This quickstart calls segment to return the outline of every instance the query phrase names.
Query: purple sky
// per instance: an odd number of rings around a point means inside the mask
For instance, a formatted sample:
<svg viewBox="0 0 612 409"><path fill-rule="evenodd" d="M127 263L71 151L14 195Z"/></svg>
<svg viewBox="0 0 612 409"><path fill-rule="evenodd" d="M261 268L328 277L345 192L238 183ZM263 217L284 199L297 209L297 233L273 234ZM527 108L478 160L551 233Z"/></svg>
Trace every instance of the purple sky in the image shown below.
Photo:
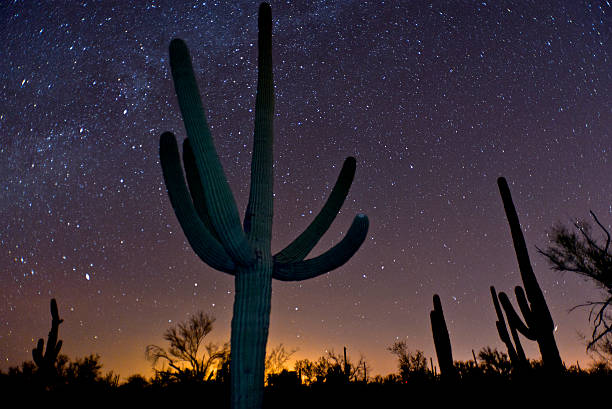
<svg viewBox="0 0 612 409"><path fill-rule="evenodd" d="M595 286L574 276L552 272L533 246L547 246L546 232L554 223L586 218L592 209L607 227L612 223L610 161L612 119L611 6L607 1L531 1L410 1L360 2L354 1L272 2L276 94L274 251L283 247L308 225L330 192L345 156L357 157L357 172L349 197L335 223L312 254L318 254L340 239L356 213L365 212L371 220L368 238L354 258L336 271L302 283L274 283L269 344L298 349L293 358L314 358L345 346L355 360L363 353L376 375L396 371L396 360L386 349L398 339L435 357L429 321L433 293L441 295L456 359L471 359L471 349L503 346L497 335L489 285L508 292L521 281L495 179L502 175L508 179L538 278L558 328L556 338L565 363L590 361L578 332L590 334L586 310L568 313L572 306L601 296ZM233 279L204 265L188 246L165 193L158 157L159 134L170 129L181 139L186 137L169 73L168 44L173 37L183 38L190 48L217 148L240 210L245 209L248 192L256 70L257 2L93 1L63 6L48 2L16 1L0 7L0 29L4 39L0 69L0 370L29 359L37 338L46 336L50 325L49 298L56 297L64 323L59 327L65 353L73 358L99 352L105 369L127 375L151 372L143 353L147 344L163 345L163 330L201 309L217 318L210 340L228 341L233 299ZM535 343L524 340L529 357L540 358Z"/></svg>

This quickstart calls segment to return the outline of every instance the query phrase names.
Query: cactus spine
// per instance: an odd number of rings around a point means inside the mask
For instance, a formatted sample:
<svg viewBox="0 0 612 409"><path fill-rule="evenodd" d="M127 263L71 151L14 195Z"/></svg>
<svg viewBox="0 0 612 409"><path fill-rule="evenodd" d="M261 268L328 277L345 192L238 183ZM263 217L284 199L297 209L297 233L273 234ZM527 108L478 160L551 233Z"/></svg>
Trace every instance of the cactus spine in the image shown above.
<svg viewBox="0 0 612 409"><path fill-rule="evenodd" d="M537 341L541 354L543 363L550 371L560 371L563 366L554 336L554 323L546 302L531 265L526 245L517 214L506 179L501 176L498 180L498 186L510 228L524 289L520 286L514 287L518 305L525 320L524 323L515 311L506 294L502 292L498 296L506 314L510 327L515 329L529 339Z"/></svg>
<svg viewBox="0 0 612 409"><path fill-rule="evenodd" d="M434 309L430 313L430 317L433 336L435 348L441 375L447 378L452 378L455 374L455 369L453 363L451 343L442 308L440 297L434 293L433 300Z"/></svg>
<svg viewBox="0 0 612 409"><path fill-rule="evenodd" d="M231 367L232 408L261 408L263 392L265 351L269 325L272 278L283 281L300 281L324 274L343 265L353 256L365 239L368 228L368 218L362 214L357 215L344 238L331 249L317 257L304 260L331 225L346 197L355 173L355 158L347 158L336 183L326 203L307 229L283 250L275 255L271 255L271 244L273 209L273 135L274 95L272 71L272 22L270 5L262 3L259 10L258 63L258 82L256 95L254 143L251 170L250 194L243 224L241 225L236 205L214 147L204 112L187 47L182 40L174 39L170 45L170 64L176 91L187 134L183 159L187 181L186 185L181 166L177 143L173 134L169 132L162 134L160 142L160 161L169 197L178 220L192 248L205 263L212 267L235 277L235 297L231 329Z"/></svg>
<svg viewBox="0 0 612 409"><path fill-rule="evenodd" d="M62 346L62 340L58 340L59 325L64 321L60 319L57 304L55 299L51 299L50 304L50 309L52 318L51 325L51 329L48 335L46 349L44 349L44 341L41 337L38 341L36 346L32 351L33 360L41 372L45 376L50 376L54 374L56 369L55 364L61 348Z"/></svg>

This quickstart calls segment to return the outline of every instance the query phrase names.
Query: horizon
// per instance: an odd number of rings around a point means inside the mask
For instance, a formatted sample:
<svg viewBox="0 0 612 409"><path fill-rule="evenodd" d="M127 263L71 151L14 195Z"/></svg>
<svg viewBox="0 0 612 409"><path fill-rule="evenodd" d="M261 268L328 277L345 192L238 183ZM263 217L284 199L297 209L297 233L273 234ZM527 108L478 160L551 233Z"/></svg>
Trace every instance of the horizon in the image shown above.
<svg viewBox="0 0 612 409"><path fill-rule="evenodd" d="M440 294L456 360L468 360L485 345L506 352L497 334L489 286L508 293L521 282L508 225L495 179L507 177L533 265L556 325L555 337L564 363L587 366L591 359L577 333L591 334L587 308L568 313L571 307L602 296L595 284L575 275L554 273L534 248L548 245L547 233L554 224L588 219L592 209L609 230L612 222L611 181L597 176L609 172L612 78L608 45L612 32L604 21L612 12L610 4L577 4L568 0L557 5L475 2L456 7L451 1L376 4L355 2L311 4L272 2L274 71L276 91L275 142L275 210L272 251L280 250L308 225L323 204L347 155L357 157L356 178L338 217L309 258L341 240L355 213L367 213L371 226L363 246L347 264L318 278L296 283L274 282L268 347L299 348L292 358L318 358L328 348L340 351L345 345L353 362L362 354L376 375L396 372L396 358L385 349L398 339L436 361L429 319L433 294ZM234 290L233 279L205 265L191 250L169 203L159 164L159 136L172 130L180 141L186 136L169 72L168 45L177 36L188 43L215 145L240 212L247 206L256 72L257 3L242 1L217 5L182 2L154 1L143 4L6 5L0 12L7 41L0 72L5 86L0 94L0 181L0 207L6 211L0 230L0 371L31 359L31 350L50 328L49 300L56 297L63 322L59 329L62 351L72 359L99 352L104 372L112 370L126 379L132 369L148 378L144 349L149 344L164 346L163 331L200 310L215 315L216 321L208 341L228 341ZM528 358L540 359L536 343L522 339Z"/></svg>

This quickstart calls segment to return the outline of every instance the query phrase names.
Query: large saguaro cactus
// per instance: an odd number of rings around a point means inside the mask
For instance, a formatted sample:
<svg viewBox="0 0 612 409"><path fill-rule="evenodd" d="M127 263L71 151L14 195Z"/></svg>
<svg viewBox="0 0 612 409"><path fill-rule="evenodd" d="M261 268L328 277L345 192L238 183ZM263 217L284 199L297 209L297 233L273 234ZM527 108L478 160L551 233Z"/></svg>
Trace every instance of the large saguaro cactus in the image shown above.
<svg viewBox="0 0 612 409"><path fill-rule="evenodd" d="M355 158L347 158L336 183L326 203L307 229L283 250L275 255L271 255L271 245L273 210L273 132L274 100L271 41L272 22L270 5L263 3L259 10L258 63L258 82L256 96L254 142L251 169L250 195L242 227L236 205L214 147L205 116L187 47L182 40L176 39L170 43L170 64L176 91L187 134L183 147L183 159L187 183L184 178L176 139L172 133L165 132L160 139L160 160L169 197L177 217L187 238L193 249L203 261L212 267L235 277L235 297L231 330L231 367L232 408L261 408L263 391L265 351L269 325L272 278L283 281L299 281L319 276L341 266L353 256L365 239L368 228L368 218L362 214L357 215L344 238L331 249L317 257L304 260L330 226L347 196L355 171Z"/></svg>
<svg viewBox="0 0 612 409"><path fill-rule="evenodd" d="M501 176L498 180L498 186L510 228L524 289L518 285L515 289L515 293L520 310L525 320L525 324L517 314L505 293L500 292L499 299L506 313L509 325L515 328L528 339L537 341L545 367L554 372L559 371L564 367L554 337L554 323L542 291L538 283L531 265L526 245L517 214L506 179Z"/></svg>

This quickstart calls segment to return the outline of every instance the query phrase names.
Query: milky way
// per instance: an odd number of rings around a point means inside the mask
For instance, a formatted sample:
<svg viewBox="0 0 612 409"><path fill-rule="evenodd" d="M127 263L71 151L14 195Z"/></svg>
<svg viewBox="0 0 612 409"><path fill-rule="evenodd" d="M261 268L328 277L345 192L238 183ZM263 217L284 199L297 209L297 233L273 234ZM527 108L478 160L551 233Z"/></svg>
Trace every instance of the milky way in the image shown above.
<svg viewBox="0 0 612 409"><path fill-rule="evenodd" d="M301 283L274 283L269 344L297 348L294 358L314 357L346 345L351 356L365 355L375 374L395 371L394 357L385 349L396 340L406 340L409 347L434 356L429 320L433 293L441 294L456 359L467 359L483 346L503 347L496 334L489 285L508 292L521 281L495 179L502 174L509 180L534 265L557 326L556 337L565 362L589 361L578 333L590 334L586 310L568 313L571 306L600 296L592 283L552 272L534 247L547 245L546 231L555 223L587 218L591 208L607 227L612 223L610 163L612 118L611 7L609 1L552 1L471 2L467 1L358 2L354 1L272 2L276 98L275 141L275 211L273 251L283 247L308 225L330 192L345 156L357 157L357 173L347 201L332 228L314 250L314 256L342 238L356 212L366 213L371 221L367 241L349 263L333 272ZM159 134L169 130L186 137L169 73L168 46L172 38L182 37L190 48L216 146L240 209L245 209L248 192L256 72L257 2L93 1L79 3L16 1L0 7L2 39L0 71L0 369L29 360L36 339L50 330L49 298L56 297L64 323L59 327L65 353L73 358L99 352L105 370L150 374L143 348L152 343L163 345L162 331L201 309L217 317L211 340L228 340L233 298L233 279L204 265L189 247L167 198L158 157ZM528 341L528 356L539 358L537 347Z"/></svg>

